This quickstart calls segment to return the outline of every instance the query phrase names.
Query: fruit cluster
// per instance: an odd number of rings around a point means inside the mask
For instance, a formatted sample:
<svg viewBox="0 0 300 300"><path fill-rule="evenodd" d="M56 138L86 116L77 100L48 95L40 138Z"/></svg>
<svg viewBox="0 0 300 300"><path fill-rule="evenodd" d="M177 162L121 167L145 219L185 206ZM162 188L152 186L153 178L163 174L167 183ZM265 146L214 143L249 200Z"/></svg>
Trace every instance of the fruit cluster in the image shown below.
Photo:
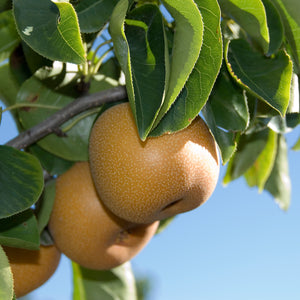
<svg viewBox="0 0 300 300"><path fill-rule="evenodd" d="M41 246L40 251L32 251L21 249L5 248L11 265L14 278L16 297L23 296L43 283L52 275L58 264L61 252L80 265L87 268L101 270L114 268L133 258L151 239L155 234L159 225L159 221L196 208L208 199L216 186L219 172L219 162L217 148L214 140L202 119L198 117L185 130L157 137L150 137L144 142L140 140L129 103L122 103L114 106L103 112L94 125L90 137L90 162L77 162L73 167L57 178L55 202L48 226L55 245L48 247ZM29 277L32 272L36 277Z"/></svg>

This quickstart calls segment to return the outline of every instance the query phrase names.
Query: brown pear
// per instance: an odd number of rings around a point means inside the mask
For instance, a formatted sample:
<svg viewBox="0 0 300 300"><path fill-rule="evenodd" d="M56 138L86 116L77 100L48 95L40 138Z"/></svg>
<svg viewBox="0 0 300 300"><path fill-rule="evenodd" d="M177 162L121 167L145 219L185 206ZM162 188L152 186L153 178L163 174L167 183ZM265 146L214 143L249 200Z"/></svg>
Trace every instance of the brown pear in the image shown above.
<svg viewBox="0 0 300 300"><path fill-rule="evenodd" d="M123 220L111 213L101 202L93 183L88 162L77 162L74 166L62 175L58 177L56 184L56 193L54 205L48 226L50 232L56 245L62 253L78 264L87 268L101 270L114 268L128 261L143 249L156 232L159 222L155 222L149 225L134 224L130 222Z"/></svg>
<svg viewBox="0 0 300 300"><path fill-rule="evenodd" d="M211 195L215 188L219 173L219 160L216 143L204 121L199 116L186 128L178 132L157 137L149 137L143 142L139 137L134 118L128 103L123 103L110 108L100 115L93 127L90 138L89 150L91 171L97 191L103 202L113 213L128 221L145 224L160 220L194 209L205 202Z"/></svg>
<svg viewBox="0 0 300 300"><path fill-rule="evenodd" d="M46 282L54 273L58 266L60 260L61 254L56 247L52 245L53 246L41 246L39 250L31 250L2 246L8 258L12 272L13 276L14 284L14 291L17 298L21 297L31 292Z"/></svg>

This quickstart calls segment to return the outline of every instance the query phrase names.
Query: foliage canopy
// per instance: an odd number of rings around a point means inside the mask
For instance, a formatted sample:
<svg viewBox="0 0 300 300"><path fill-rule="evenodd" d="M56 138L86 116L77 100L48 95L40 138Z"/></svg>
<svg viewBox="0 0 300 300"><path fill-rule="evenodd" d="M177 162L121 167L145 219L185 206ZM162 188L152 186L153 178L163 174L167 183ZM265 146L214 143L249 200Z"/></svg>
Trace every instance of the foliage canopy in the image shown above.
<svg viewBox="0 0 300 300"><path fill-rule="evenodd" d="M290 184L285 134L295 129L300 124L299 103L300 46L300 2L296 0L250 0L246 8L243 0L72 0L3 0L0 4L0 97L7 108L0 108L0 120L3 113L11 111L20 133L17 138L0 147L0 245L37 249L41 243L52 243L46 228L55 194L53 182L56 176L66 171L74 162L88 160L88 143L90 130L96 117L112 102L129 101L133 112L141 140L184 129L200 113L205 119L219 147L222 161L228 167L223 180L225 184L243 175L249 186L269 191L282 209L288 209L290 198ZM134 280L129 264L112 271L99 272L90 271L74 264L74 300L91 299L98 293L107 299L137 299ZM12 299L12 283L10 271L6 269L0 273L0 299ZM8 265L5 255L0 246L0 260L3 266ZM300 137L293 150L299 150ZM84 103L78 110L78 103Z"/></svg>

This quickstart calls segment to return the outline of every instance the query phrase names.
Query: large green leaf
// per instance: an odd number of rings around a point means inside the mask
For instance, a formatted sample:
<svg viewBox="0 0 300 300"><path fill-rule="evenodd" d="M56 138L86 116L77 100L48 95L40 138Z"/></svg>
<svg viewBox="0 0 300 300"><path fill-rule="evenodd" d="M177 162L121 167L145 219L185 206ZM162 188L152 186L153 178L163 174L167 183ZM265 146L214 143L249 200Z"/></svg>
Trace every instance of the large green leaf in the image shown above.
<svg viewBox="0 0 300 300"><path fill-rule="evenodd" d="M152 136L157 136L167 132L174 132L187 127L190 123L200 111L206 102L214 84L222 62L222 41L220 23L220 10L217 1L206 0L204 1L195 1L202 15L204 26L203 42L200 54L195 66L186 83L185 86L169 110L157 126L151 133Z"/></svg>
<svg viewBox="0 0 300 300"><path fill-rule="evenodd" d="M14 49L19 42L20 38L17 32L11 9L7 11L3 12L0 15L0 62L8 58L13 49Z"/></svg>
<svg viewBox="0 0 300 300"><path fill-rule="evenodd" d="M14 290L13 292L13 278L8 259L4 251L0 245L0 299L4 299L11 300L13 299Z"/></svg>
<svg viewBox="0 0 300 300"><path fill-rule="evenodd" d="M81 32L89 33L98 31L104 27L105 23L109 20L115 6L119 0L86 0L84 1L80 1L78 5L75 6L75 10L76 10L79 22Z"/></svg>
<svg viewBox="0 0 300 300"><path fill-rule="evenodd" d="M230 164L228 165L225 176L224 175L223 183L226 184L233 180L234 180L241 176L254 164L258 157L266 146L268 138L268 129L260 131L241 135L240 140L239 138L237 150L231 158Z"/></svg>
<svg viewBox="0 0 300 300"><path fill-rule="evenodd" d="M74 122L79 116L73 118L64 124L58 134L53 133L40 140L37 144L47 151L57 156L67 160L88 160L88 145L89 133L97 113L95 113L82 119L76 124ZM56 109L38 108L24 108L19 110L20 121L25 128L30 128L46 119L59 109L65 106L75 99L55 92L50 89L33 76L23 84L18 94L17 99L17 103L30 103L53 106ZM72 125L71 129L64 133L64 129Z"/></svg>
<svg viewBox="0 0 300 300"><path fill-rule="evenodd" d="M289 208L290 203L291 191L291 183L289 175L288 156L288 151L286 141L284 135L279 135L278 140L277 152L275 160L274 166L268 179L265 185L265 189L269 191L273 196L280 207L280 208L285 210Z"/></svg>
<svg viewBox="0 0 300 300"><path fill-rule="evenodd" d="M5 246L16 247L24 248L32 250L38 250L40 245L39 233L38 228L37 221L31 209L29 209L19 214L6 218L0 220L0 244Z"/></svg>
<svg viewBox="0 0 300 300"><path fill-rule="evenodd" d="M247 127L249 123L249 115L247 103L246 96L242 89L235 84L226 70L223 68L217 79L216 83L210 96L210 104L214 114L214 118L217 126L222 128L226 130L235 131L244 131Z"/></svg>
<svg viewBox="0 0 300 300"><path fill-rule="evenodd" d="M227 44L225 56L227 67L232 76L246 89L260 99L264 101L273 108L278 111L281 115L285 114L289 103L290 95L290 90L293 68L292 63L288 55L284 51L280 51L277 55L271 58L267 58L263 56L258 52L255 52L245 40L241 39L233 40Z"/></svg>
<svg viewBox="0 0 300 300"><path fill-rule="evenodd" d="M284 34L284 30L283 25L281 21L281 18L278 11L274 5L271 0L262 0L263 3L266 11L267 16L267 20L269 31L270 40L269 47L267 55L269 56L277 52L281 46L283 42Z"/></svg>
<svg viewBox="0 0 300 300"><path fill-rule="evenodd" d="M226 14L229 17L233 19L254 39L262 49L264 53L267 53L269 49L269 33L267 23L267 17L265 9L261 0L251 0L251 3L247 3L243 0L219 0L222 12Z"/></svg>
<svg viewBox="0 0 300 300"><path fill-rule="evenodd" d="M78 64L84 63L85 59L85 53L80 34L77 16L73 7L70 3L64 2L45 0L41 0L37 1L33 0L13 0L14 8L14 14L18 31L24 41L38 53L52 60L56 60Z"/></svg>
<svg viewBox="0 0 300 300"><path fill-rule="evenodd" d="M139 134L142 140L145 140L152 127L155 119L163 102L166 85L168 78L167 74L169 59L167 55L168 51L164 31L163 17L157 5L147 4L138 7L129 13L125 22L125 34L128 42L130 53L130 59L134 93L134 99L130 99L131 105L135 107L136 118Z"/></svg>
<svg viewBox="0 0 300 300"><path fill-rule="evenodd" d="M202 111L204 117L217 143L220 150L222 162L224 164L229 161L229 160L235 151L237 146L235 133L231 131L226 131L218 127L216 118L215 113L212 108L211 103L209 100L204 107Z"/></svg>
<svg viewBox="0 0 300 300"><path fill-rule="evenodd" d="M166 7L174 19L175 23L175 31L173 41L168 88L166 94L164 102L156 119L153 127L156 127L165 114L170 108L182 90L198 59L203 41L203 23L201 14L197 6L193 0L187 0L183 1L179 0L164 0L163 2Z"/></svg>
<svg viewBox="0 0 300 300"><path fill-rule="evenodd" d="M43 177L43 172L39 161L33 156L25 152L6 146L1 145L0 148L0 218L8 217L25 210L31 207L38 199L42 191L44 182Z"/></svg>
<svg viewBox="0 0 300 300"><path fill-rule="evenodd" d="M287 40L291 53L295 63L295 68L297 73L300 74L300 20L299 16L300 6L300 1L296 0L272 0L278 9L284 24L285 32L285 36Z"/></svg>
<svg viewBox="0 0 300 300"><path fill-rule="evenodd" d="M264 189L265 184L272 170L274 163L277 151L277 135L274 131L270 130L268 135L267 144L254 163L253 166L248 169L244 175L246 179L248 184L250 187L257 186L260 192Z"/></svg>
<svg viewBox="0 0 300 300"><path fill-rule="evenodd" d="M101 299L110 300L137 300L136 286L130 263L128 262L119 267L106 271L99 271L86 269L72 262L73 270L73 284L74 282L73 300L97 300Z"/></svg>

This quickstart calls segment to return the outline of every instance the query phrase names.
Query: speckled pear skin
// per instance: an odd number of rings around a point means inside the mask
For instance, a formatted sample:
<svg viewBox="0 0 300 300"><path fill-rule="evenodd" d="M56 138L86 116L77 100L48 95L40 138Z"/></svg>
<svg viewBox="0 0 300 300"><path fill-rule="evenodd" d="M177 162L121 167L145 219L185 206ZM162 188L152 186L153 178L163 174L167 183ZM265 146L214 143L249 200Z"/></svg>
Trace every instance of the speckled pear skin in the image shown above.
<svg viewBox="0 0 300 300"><path fill-rule="evenodd" d="M30 250L18 248L7 247L3 246L3 248L8 258L12 272L14 281L14 291L17 298L24 296L36 289L46 282L54 273L58 266L60 260L61 254L55 246L51 245L52 246L41 246L39 250Z"/></svg>
<svg viewBox="0 0 300 300"><path fill-rule="evenodd" d="M90 165L93 178L97 191L103 202L113 213L128 221L145 224L160 220L194 209L205 202L210 197L216 186L219 174L219 158L216 144L204 121L198 116L188 127L178 132L157 137L150 137L144 142L140 140L133 116L128 103L123 103L110 108L101 115L95 123L91 133L89 147Z"/></svg>
<svg viewBox="0 0 300 300"><path fill-rule="evenodd" d="M75 262L89 269L102 270L110 269L118 266L130 260L142 250L154 235L160 222L155 222L148 225L135 224L121 219L113 214L102 204L101 200L98 196L93 183L88 162L77 162L73 167L59 177L56 182L56 193L55 200L48 227L56 245L62 253Z"/></svg>

